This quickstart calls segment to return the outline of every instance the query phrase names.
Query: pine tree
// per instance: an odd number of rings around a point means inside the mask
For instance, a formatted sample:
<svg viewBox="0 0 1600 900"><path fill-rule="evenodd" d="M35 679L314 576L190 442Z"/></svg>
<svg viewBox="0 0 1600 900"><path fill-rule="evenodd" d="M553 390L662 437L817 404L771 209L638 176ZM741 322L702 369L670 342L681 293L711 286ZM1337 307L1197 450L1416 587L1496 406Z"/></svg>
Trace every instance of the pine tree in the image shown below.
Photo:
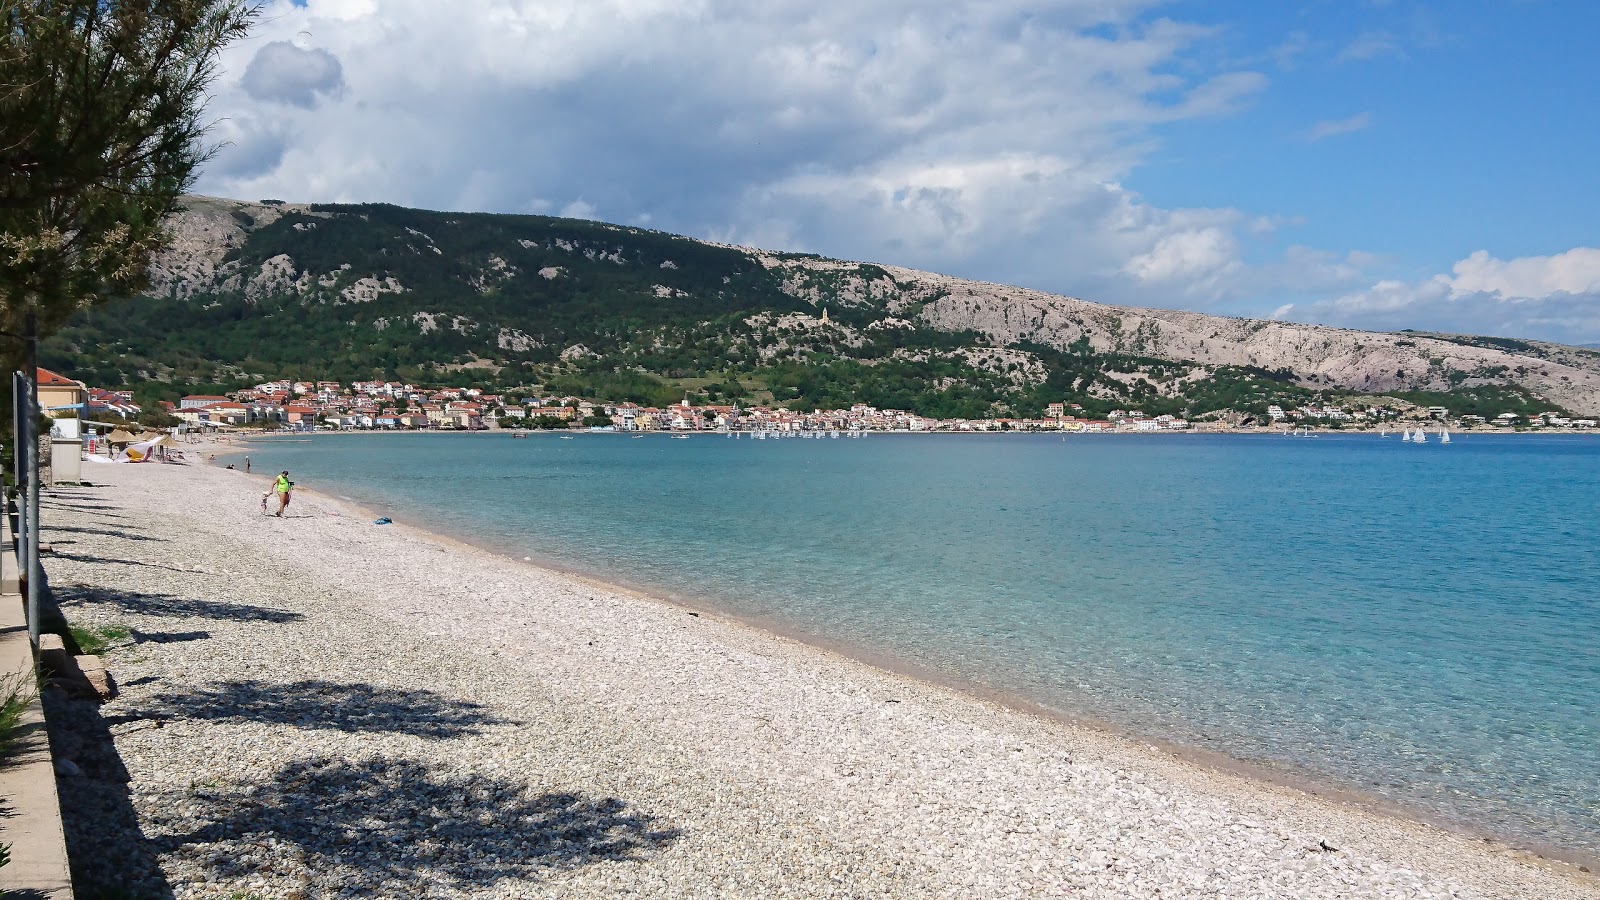
<svg viewBox="0 0 1600 900"><path fill-rule="evenodd" d="M202 110L221 50L246 32L257 9L241 0L0 0L0 328L14 335L53 333L77 310L110 297L128 295L143 285L150 256L166 242L164 224L210 151L202 142L207 127ZM23 348L9 341L3 351L9 362L20 362Z"/></svg>

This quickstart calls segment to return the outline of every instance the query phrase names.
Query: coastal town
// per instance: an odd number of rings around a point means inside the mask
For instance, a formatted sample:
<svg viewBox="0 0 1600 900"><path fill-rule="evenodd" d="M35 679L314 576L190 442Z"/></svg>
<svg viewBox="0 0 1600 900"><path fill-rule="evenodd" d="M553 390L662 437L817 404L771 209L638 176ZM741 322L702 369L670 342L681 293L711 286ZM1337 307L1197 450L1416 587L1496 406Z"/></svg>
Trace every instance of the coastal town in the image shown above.
<svg viewBox="0 0 1600 900"><path fill-rule="evenodd" d="M855 404L848 408L803 412L780 407L700 404L686 396L681 403L660 407L571 396L509 395L474 387L433 388L392 381L271 381L225 394L184 396L176 402L160 401L151 418L129 390L91 388L64 375L39 369L42 405L47 409L82 408L82 418L110 424L140 420L174 422L182 429L336 430L341 431L580 429L635 432L993 432L1000 431L1092 433L1290 431L1297 429L1369 430L1438 424L1464 430L1584 430L1598 427L1595 419L1571 417L1557 410L1525 415L1506 412L1492 418L1473 415L1450 416L1446 407L1421 407L1405 403L1311 404L1296 409L1269 405L1266 416L1219 416L1196 422L1168 415L1148 416L1139 409L1113 410L1099 418L1088 416L1079 404L1051 403L1040 418L934 419L914 412Z"/></svg>

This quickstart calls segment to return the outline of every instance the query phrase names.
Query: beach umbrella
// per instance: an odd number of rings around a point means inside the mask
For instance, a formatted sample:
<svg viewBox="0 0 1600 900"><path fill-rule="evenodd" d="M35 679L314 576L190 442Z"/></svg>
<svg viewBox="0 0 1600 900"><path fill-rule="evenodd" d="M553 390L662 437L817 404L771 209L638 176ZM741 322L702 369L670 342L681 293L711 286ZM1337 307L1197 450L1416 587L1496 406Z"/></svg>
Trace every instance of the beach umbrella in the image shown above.
<svg viewBox="0 0 1600 900"><path fill-rule="evenodd" d="M112 431L106 438L109 443L116 444L126 444L134 442L137 439L129 432L121 427Z"/></svg>

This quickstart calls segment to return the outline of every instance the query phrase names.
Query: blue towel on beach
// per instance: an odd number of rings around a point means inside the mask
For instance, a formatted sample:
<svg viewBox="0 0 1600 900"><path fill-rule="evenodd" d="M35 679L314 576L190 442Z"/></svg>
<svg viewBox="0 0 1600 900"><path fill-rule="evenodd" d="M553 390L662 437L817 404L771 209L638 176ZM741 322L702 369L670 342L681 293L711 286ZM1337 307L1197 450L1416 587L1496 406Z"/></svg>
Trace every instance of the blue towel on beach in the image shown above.
<svg viewBox="0 0 1600 900"><path fill-rule="evenodd" d="M373 521L375 525L384 525L391 524L391 520L387 517L381 517Z"/></svg>

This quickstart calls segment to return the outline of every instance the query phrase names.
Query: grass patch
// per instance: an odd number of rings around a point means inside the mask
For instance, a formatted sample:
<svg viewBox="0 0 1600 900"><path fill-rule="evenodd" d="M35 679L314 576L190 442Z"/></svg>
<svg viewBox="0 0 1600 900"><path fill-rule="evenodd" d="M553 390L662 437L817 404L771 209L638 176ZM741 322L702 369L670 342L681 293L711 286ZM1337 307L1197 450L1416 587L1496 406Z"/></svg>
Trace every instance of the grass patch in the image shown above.
<svg viewBox="0 0 1600 900"><path fill-rule="evenodd" d="M129 639L130 633L127 628L119 625L86 626L69 625L68 630L80 653L86 655L99 655L112 646Z"/></svg>
<svg viewBox="0 0 1600 900"><path fill-rule="evenodd" d="M13 747L15 739L15 730L20 723L23 714L37 695L37 684L31 673L14 673L0 679L0 758L7 756Z"/></svg>

